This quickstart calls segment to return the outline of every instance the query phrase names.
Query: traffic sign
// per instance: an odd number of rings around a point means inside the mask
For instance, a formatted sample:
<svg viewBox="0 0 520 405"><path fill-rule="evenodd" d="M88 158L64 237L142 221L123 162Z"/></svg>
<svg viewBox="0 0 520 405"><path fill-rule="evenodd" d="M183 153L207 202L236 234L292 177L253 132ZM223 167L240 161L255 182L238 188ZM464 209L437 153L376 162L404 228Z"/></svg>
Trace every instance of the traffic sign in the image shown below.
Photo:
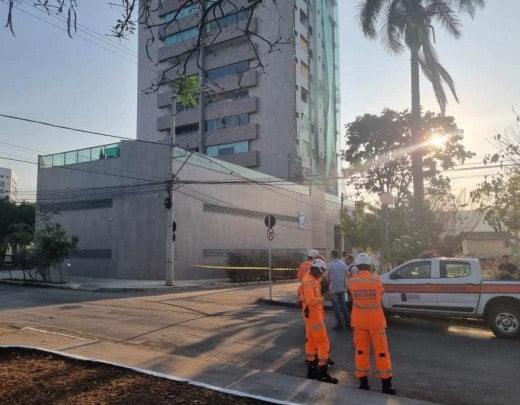
<svg viewBox="0 0 520 405"><path fill-rule="evenodd" d="M270 227L269 227L267 231L267 238L270 242L271 241L274 239L274 229Z"/></svg>
<svg viewBox="0 0 520 405"><path fill-rule="evenodd" d="M271 228L276 224L276 219L274 215L267 215L265 218L264 222L266 226L266 227Z"/></svg>

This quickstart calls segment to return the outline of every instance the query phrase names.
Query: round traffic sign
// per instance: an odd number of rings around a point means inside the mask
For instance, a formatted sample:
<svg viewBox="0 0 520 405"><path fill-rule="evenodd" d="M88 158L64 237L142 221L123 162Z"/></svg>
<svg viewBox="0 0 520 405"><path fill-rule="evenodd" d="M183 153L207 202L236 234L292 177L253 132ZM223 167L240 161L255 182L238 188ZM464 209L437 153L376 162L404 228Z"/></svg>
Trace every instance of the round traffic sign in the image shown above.
<svg viewBox="0 0 520 405"><path fill-rule="evenodd" d="M268 228L267 233L267 238L270 242L271 241L274 239L274 229L272 228Z"/></svg>
<svg viewBox="0 0 520 405"><path fill-rule="evenodd" d="M271 228L276 224L276 219L274 215L267 215L265 218L264 222L266 226L266 227Z"/></svg>

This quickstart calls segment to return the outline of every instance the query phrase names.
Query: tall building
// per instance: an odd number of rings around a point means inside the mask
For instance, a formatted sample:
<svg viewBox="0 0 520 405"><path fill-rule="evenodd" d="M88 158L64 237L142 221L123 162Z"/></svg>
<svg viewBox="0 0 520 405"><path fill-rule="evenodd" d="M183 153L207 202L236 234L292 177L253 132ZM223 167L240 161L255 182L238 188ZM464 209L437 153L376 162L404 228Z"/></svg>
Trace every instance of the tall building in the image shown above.
<svg viewBox="0 0 520 405"><path fill-rule="evenodd" d="M139 55L142 62L150 55L154 63L140 62L138 77L138 98L137 139L154 140L169 136L174 125L178 145L280 178L292 180L308 179L318 182L326 177L333 178L338 174L339 103L337 0L301 0L267 1L255 8L251 15L243 9L251 3L246 0L227 0L213 13L201 38L204 45L197 62L197 52L190 56L190 52L199 38L199 23L205 8L212 5L212 1L194 1L188 5L178 0L164 0L161 7L152 14L155 40L150 46L151 33L139 24ZM176 105L177 114L172 118L172 88L168 83L180 76L179 61L189 75L198 75L205 88L212 88L211 95L202 97L197 108L187 108L181 104ZM279 38L288 44L280 44L276 52L269 52L268 45L262 38L274 41ZM337 194L336 179L323 183L327 191ZM159 80L159 90L151 93L143 91ZM245 35L244 28L248 22L251 35ZM258 53L264 68L258 69ZM250 40L257 44L257 51L250 45Z"/></svg>
<svg viewBox="0 0 520 405"><path fill-rule="evenodd" d="M6 198L13 202L17 202L17 177L15 173L12 169L6 168L0 168L0 198L2 199Z"/></svg>

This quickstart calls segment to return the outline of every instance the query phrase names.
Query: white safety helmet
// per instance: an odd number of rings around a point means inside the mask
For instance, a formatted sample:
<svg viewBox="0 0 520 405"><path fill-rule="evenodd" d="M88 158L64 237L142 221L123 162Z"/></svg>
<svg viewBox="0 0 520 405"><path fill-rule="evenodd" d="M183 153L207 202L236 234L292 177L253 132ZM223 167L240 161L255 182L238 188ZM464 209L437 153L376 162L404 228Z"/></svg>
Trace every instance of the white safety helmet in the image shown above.
<svg viewBox="0 0 520 405"><path fill-rule="evenodd" d="M311 262L311 267L317 268L321 270L323 272L326 270L327 266L324 260L318 259L316 259Z"/></svg>
<svg viewBox="0 0 520 405"><path fill-rule="evenodd" d="M309 249L307 253L307 257L309 257L313 258L318 255L319 255L319 254L318 250L314 249Z"/></svg>
<svg viewBox="0 0 520 405"><path fill-rule="evenodd" d="M370 256L366 253L358 253L355 259L355 265L366 265L370 266L372 264Z"/></svg>

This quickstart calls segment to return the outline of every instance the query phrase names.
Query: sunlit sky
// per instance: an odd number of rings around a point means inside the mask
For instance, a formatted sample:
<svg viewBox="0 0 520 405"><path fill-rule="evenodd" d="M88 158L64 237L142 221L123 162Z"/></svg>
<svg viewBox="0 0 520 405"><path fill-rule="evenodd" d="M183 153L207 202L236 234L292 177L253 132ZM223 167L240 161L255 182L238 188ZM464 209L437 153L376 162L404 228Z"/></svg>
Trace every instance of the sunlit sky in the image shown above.
<svg viewBox="0 0 520 405"><path fill-rule="evenodd" d="M108 0L78 0L78 22L83 25L72 40L65 32L65 23L30 6L30 0L23 0L14 11L15 37L4 27L8 4L3 0L0 4L0 71L2 84L0 88L0 113L56 123L63 125L135 138L137 87L137 46L137 37L121 42L106 36L119 13L108 6ZM455 79L460 105L450 98L446 114L453 115L465 134L464 145L477 154L476 164L492 149L488 141L494 133L514 124L513 106L520 111L520 54L518 50L520 4L518 0L489 0L486 8L478 13L475 19L463 18L463 38L456 40L446 35L440 27L436 28L436 45L441 61ZM341 0L339 6L341 97L341 133L344 134L344 125L365 113L379 114L385 107L401 110L410 107L409 54L389 55L380 41L369 41L361 34L356 17L358 0ZM35 161L38 153L50 153L109 143L109 138L43 127L0 117L0 156ZM0 159L0 166L13 168L17 174L21 198L33 200L36 188L36 166ZM487 171L450 172L455 195L465 188L468 193ZM421 76L422 103L425 109L439 111L430 84ZM4 143L16 145L35 150L15 148Z"/></svg>

